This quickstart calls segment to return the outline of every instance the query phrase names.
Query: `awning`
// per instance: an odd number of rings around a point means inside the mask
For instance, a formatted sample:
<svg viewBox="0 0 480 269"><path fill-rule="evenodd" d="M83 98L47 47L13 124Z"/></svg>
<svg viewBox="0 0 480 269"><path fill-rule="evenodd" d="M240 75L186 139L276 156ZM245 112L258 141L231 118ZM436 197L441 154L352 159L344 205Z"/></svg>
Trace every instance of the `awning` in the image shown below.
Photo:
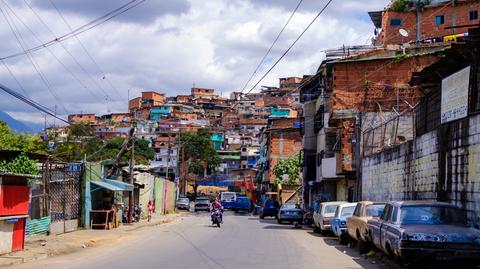
<svg viewBox="0 0 480 269"><path fill-rule="evenodd" d="M118 180L114 180L104 179L100 181L91 181L91 183L103 188L113 191L133 191L134 187L132 184L129 184ZM96 190L97 189L93 190L92 191L92 192Z"/></svg>

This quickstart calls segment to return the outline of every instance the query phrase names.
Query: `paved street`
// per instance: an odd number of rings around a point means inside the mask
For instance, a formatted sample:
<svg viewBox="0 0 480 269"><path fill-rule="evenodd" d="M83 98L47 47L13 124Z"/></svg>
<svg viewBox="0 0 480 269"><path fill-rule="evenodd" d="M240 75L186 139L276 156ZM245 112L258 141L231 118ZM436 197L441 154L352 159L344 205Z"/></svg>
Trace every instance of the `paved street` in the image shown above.
<svg viewBox="0 0 480 269"><path fill-rule="evenodd" d="M62 256L19 266L14 268L68 268L72 269L95 268L137 269L144 268L258 268L383 268L369 260L359 257L358 251L341 246L333 239L324 238L312 233L311 230L294 229L292 225L278 225L273 219L259 220L257 216L227 214L224 224L220 229L210 226L209 216L206 212L188 216L176 222L159 226L147 228L135 232L132 238L111 244L87 249L70 255Z"/></svg>

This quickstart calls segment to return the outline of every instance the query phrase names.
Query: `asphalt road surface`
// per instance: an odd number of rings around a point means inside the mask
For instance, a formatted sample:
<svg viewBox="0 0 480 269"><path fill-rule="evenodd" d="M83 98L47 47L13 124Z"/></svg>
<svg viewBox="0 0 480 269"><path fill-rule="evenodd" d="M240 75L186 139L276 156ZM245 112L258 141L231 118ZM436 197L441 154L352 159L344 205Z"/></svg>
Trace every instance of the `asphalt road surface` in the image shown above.
<svg viewBox="0 0 480 269"><path fill-rule="evenodd" d="M288 268L323 268L327 269L344 268L387 268L376 263L372 260L360 257L358 251L339 245L334 238L325 238L313 233L310 229L296 229L291 225L278 225L274 219L261 220L255 216L227 213L221 228L211 226L209 213L201 213L187 216L176 222L140 230L135 232L131 238L113 244L86 249L73 254L52 258L18 266L13 268L83 269L88 268L136 269L149 268L183 268L187 269L202 268L226 268L230 269L261 268L273 268L277 269Z"/></svg>

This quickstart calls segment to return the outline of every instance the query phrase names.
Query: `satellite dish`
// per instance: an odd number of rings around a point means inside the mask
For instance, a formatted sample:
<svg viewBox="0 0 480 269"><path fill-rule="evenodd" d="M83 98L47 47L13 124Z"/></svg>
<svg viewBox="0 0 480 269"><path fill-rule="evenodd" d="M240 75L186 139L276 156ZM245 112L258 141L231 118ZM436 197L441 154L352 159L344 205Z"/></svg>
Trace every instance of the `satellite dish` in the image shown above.
<svg viewBox="0 0 480 269"><path fill-rule="evenodd" d="M404 29L399 29L400 36L401 35L404 37L408 37L409 35L409 33Z"/></svg>

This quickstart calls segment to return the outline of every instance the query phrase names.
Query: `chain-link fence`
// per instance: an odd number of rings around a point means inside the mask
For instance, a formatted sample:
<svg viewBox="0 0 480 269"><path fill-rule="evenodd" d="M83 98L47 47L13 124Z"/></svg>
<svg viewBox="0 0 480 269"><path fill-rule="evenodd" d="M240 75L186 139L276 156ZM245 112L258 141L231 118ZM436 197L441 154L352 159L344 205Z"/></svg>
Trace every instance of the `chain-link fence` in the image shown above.
<svg viewBox="0 0 480 269"><path fill-rule="evenodd" d="M49 208L52 224L59 223L64 225L57 225L56 229L56 233L66 232L78 228L78 219L80 218L81 208L81 188L82 164L66 164L50 163L48 171L48 186Z"/></svg>

